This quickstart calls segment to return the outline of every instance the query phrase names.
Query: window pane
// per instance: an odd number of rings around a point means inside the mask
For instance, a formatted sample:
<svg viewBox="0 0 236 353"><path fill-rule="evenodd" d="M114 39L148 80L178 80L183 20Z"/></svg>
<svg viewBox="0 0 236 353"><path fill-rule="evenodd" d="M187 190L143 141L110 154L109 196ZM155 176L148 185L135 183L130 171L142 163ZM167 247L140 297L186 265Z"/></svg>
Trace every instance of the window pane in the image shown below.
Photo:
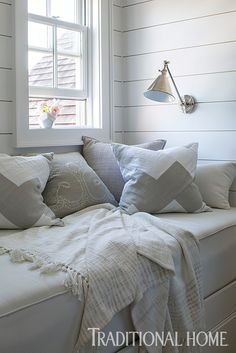
<svg viewBox="0 0 236 353"><path fill-rule="evenodd" d="M79 127L86 126L85 117L86 104L85 101L71 100L57 100L56 103L59 107L59 111L56 117L53 127L56 128L70 127L74 127L78 126ZM39 120L44 108L45 111L47 106L50 111L51 104L52 106L55 102L55 100L51 99L32 98L32 96L29 100L29 126L32 130L32 128L40 128Z"/></svg>
<svg viewBox="0 0 236 353"><path fill-rule="evenodd" d="M28 0L28 12L34 14L46 16L46 0Z"/></svg>
<svg viewBox="0 0 236 353"><path fill-rule="evenodd" d="M83 89L83 84L82 80L81 69L82 61L80 56L81 44L81 33L69 30L58 28L57 33L57 45L58 55L57 59L58 71L57 73L58 77L58 88L72 88Z"/></svg>
<svg viewBox="0 0 236 353"><path fill-rule="evenodd" d="M33 47L47 49L52 49L53 41L52 35L53 31L52 30L52 26L29 21L28 24L28 43L29 47Z"/></svg>
<svg viewBox="0 0 236 353"><path fill-rule="evenodd" d="M51 0L51 15L61 20L76 23L81 23L80 15L81 13L81 8L77 9L76 3L78 2L78 5L80 8L81 0L75 1L77 0L68 0L64 1L58 0Z"/></svg>
<svg viewBox="0 0 236 353"><path fill-rule="evenodd" d="M80 57L60 56L62 55L58 56L58 87L61 88L71 88L82 89L83 87L83 82L81 72L81 66Z"/></svg>
<svg viewBox="0 0 236 353"><path fill-rule="evenodd" d="M69 30L61 28L57 28L57 48L58 52L64 53L68 53L78 55L80 55L81 47L81 38L82 34L79 32Z"/></svg>
<svg viewBox="0 0 236 353"><path fill-rule="evenodd" d="M65 100L61 100L60 103L61 108L57 118L55 122L55 126L57 127L62 126L69 126L67 125L74 126L85 126L85 101Z"/></svg>
<svg viewBox="0 0 236 353"><path fill-rule="evenodd" d="M53 87L53 55L49 53L45 52L43 52L29 51L28 56L29 81L29 86L34 86Z"/></svg>

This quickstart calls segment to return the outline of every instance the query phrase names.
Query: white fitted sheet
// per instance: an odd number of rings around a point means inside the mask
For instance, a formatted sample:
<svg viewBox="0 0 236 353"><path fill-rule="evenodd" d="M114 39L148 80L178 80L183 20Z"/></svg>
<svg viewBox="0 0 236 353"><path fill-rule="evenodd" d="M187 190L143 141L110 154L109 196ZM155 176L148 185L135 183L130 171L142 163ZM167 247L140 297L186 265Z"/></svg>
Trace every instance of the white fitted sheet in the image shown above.
<svg viewBox="0 0 236 353"><path fill-rule="evenodd" d="M76 340L82 315L82 305L76 298L65 290L62 284L64 274L58 273L50 275L40 275L38 271L30 271L28 263L17 264L10 262L9 255L0 255L0 353L71 353ZM232 281L236 278L236 207L229 210L215 210L211 213L197 214L168 214L158 215L158 217L164 218L190 231L199 239L203 269L204 297L208 296ZM129 312L129 307L115 316L106 330L133 330ZM1 231L0 236L7 236L11 231ZM102 353L114 351L111 347L107 347Z"/></svg>

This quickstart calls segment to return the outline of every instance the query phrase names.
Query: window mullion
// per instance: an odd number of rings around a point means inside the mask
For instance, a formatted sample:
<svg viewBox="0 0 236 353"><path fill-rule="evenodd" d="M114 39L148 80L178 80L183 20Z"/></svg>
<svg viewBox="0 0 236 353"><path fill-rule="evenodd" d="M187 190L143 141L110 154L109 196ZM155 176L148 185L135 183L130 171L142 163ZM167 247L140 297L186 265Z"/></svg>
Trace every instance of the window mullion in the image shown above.
<svg viewBox="0 0 236 353"><path fill-rule="evenodd" d="M78 14L79 16L78 9L78 0L76 0L74 6L75 20L76 23L80 23L79 21L79 17Z"/></svg>
<svg viewBox="0 0 236 353"><path fill-rule="evenodd" d="M46 15L47 17L51 17L51 0L46 0Z"/></svg>
<svg viewBox="0 0 236 353"><path fill-rule="evenodd" d="M82 24L83 26L87 26L88 21L87 20L87 10L86 5L87 7L86 0L79 0L83 2L81 3L82 19Z"/></svg>
<svg viewBox="0 0 236 353"><path fill-rule="evenodd" d="M58 87L58 70L57 55L58 57L57 50L57 26L54 26L53 29L53 87L56 88Z"/></svg>
<svg viewBox="0 0 236 353"><path fill-rule="evenodd" d="M32 46L28 46L28 50L31 51L44 53L48 54L46 53L52 53L52 50L50 49L40 47Z"/></svg>
<svg viewBox="0 0 236 353"><path fill-rule="evenodd" d="M58 27L63 28L70 30L77 31L86 31L86 26L81 25L79 24L62 21L58 19L53 17L49 17L33 14L28 14L28 17L29 21L51 25L58 25Z"/></svg>
<svg viewBox="0 0 236 353"><path fill-rule="evenodd" d="M41 97L66 99L77 100L83 100L87 98L87 94L85 91L65 88L57 88L34 86L30 86L29 89L29 95L32 97L37 97L41 98Z"/></svg>

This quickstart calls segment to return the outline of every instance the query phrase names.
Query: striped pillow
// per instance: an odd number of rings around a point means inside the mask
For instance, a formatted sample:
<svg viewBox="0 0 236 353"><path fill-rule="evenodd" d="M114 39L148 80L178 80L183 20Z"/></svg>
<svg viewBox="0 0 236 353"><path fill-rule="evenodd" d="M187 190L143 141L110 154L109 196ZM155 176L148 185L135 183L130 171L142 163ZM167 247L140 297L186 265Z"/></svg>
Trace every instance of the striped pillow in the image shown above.
<svg viewBox="0 0 236 353"><path fill-rule="evenodd" d="M44 189L50 173L50 160L53 156L48 153L47 158L41 155L28 157L18 156L11 157L11 156L0 154L0 192L1 196L0 201L0 228L5 229L24 229L35 226L40 226L63 225L63 222L55 217L54 213L43 203L43 199L41 194Z"/></svg>
<svg viewBox="0 0 236 353"><path fill-rule="evenodd" d="M201 212L209 210L203 201L200 193L197 187L193 182L195 175L198 151L198 144L194 143L186 146L171 148L159 151L154 151L144 150L136 147L124 146L117 144L113 144L113 151L119 164L123 177L126 182L120 201L120 206L130 214L140 211L151 213L182 212Z"/></svg>

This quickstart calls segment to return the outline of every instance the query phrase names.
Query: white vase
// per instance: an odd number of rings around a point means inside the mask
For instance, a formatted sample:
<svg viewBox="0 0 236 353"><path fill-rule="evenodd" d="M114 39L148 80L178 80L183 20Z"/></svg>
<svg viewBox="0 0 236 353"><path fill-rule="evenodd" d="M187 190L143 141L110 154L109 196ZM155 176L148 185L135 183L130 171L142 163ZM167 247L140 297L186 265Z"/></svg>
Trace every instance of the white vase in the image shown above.
<svg viewBox="0 0 236 353"><path fill-rule="evenodd" d="M39 123L41 128L48 129L52 128L53 124L56 119L56 116L49 113L44 112L44 113L41 114L39 118Z"/></svg>

